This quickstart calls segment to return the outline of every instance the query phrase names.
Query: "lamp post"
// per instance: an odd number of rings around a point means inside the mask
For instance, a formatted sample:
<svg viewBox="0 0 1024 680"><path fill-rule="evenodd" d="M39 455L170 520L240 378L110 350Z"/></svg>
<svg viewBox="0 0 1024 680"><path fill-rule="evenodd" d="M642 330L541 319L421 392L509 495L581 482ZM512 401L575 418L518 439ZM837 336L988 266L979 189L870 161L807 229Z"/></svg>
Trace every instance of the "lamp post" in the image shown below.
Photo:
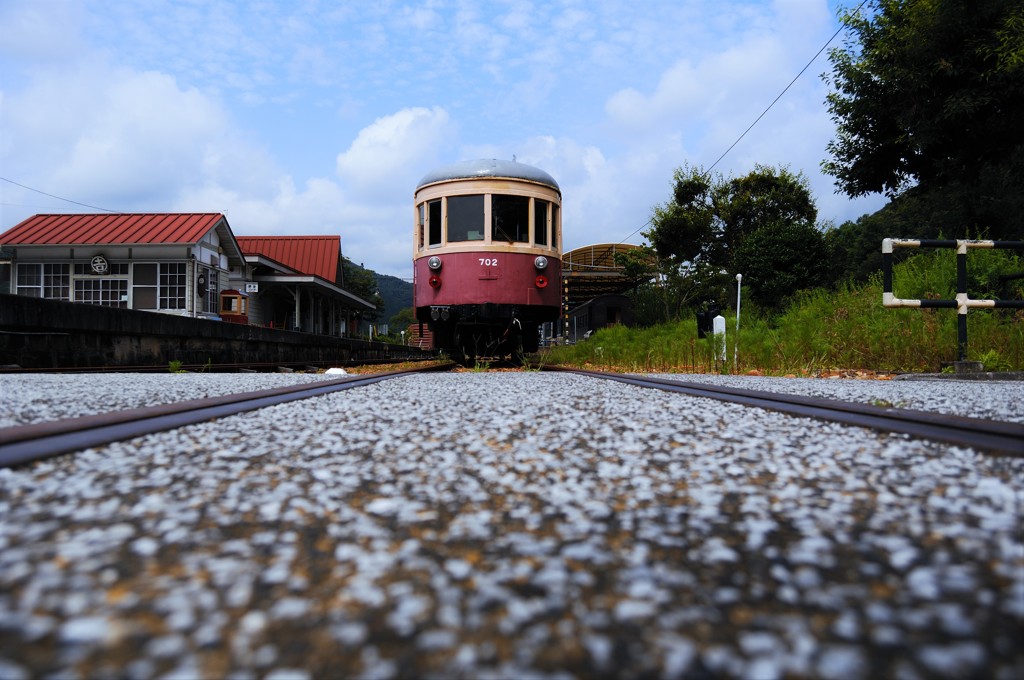
<svg viewBox="0 0 1024 680"><path fill-rule="evenodd" d="M734 371L738 372L738 354L739 332L740 318L741 296L741 288L742 274L736 274L737 288L737 297L736 320L736 327L734 345Z"/></svg>

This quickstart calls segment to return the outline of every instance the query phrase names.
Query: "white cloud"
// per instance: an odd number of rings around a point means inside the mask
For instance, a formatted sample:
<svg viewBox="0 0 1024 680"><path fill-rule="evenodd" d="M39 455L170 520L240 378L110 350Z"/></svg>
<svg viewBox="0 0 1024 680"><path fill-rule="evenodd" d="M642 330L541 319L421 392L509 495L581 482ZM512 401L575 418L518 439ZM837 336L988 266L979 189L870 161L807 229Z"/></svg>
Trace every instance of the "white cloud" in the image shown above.
<svg viewBox="0 0 1024 680"><path fill-rule="evenodd" d="M348 149L337 156L336 174L359 195L360 200L384 196L409 195L415 182L425 173L425 169L437 164L442 151L451 144L455 131L447 112L439 107L427 108L415 107L401 110L393 114L379 118L360 131Z"/></svg>
<svg viewBox="0 0 1024 680"><path fill-rule="evenodd" d="M186 180L203 161L205 147L228 130L223 112L216 104L195 90L180 90L171 77L162 74L118 72L89 98L75 103L81 117L74 142L52 175L55 185L73 185L90 195L104 196L108 200L130 200L134 197L156 197Z"/></svg>
<svg viewBox="0 0 1024 680"><path fill-rule="evenodd" d="M58 69L38 74L29 88L6 92L1 124L11 132L3 150L6 171L24 182L62 196L76 196L117 209L166 209L167 197L195 180L210 146L224 146L233 137L227 116L219 104L194 89L181 89L170 75L110 68L100 62L86 62L76 69Z"/></svg>

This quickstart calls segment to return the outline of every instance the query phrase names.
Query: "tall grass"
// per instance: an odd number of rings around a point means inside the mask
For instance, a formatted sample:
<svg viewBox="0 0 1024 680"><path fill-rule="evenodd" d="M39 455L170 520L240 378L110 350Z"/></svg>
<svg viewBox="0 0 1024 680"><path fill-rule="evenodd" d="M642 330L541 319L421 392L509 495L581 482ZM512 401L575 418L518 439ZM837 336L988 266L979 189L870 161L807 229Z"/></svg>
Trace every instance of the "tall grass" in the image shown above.
<svg viewBox="0 0 1024 680"><path fill-rule="evenodd" d="M957 360L957 315L954 309L883 308L881 275L862 285L843 285L834 290L819 289L799 295L783 314L770 317L744 303L736 352L735 311L722 312L727 321L725 362L716 359L712 339L697 339L695 318L642 329L629 329L620 326L600 330L584 343L554 348L545 362L627 371L746 372L756 369L768 374L809 374L832 369L862 369L890 372L939 371L945 363ZM968 315L968 359L983 361L989 370L1024 370L1024 310L971 310ZM936 251L911 258L894 269L894 291L898 297L946 299L955 298L955 259L950 251ZM1022 259L1006 251L973 251L968 255L969 295L976 299L997 297L996 282L1000 274L1024 270Z"/></svg>

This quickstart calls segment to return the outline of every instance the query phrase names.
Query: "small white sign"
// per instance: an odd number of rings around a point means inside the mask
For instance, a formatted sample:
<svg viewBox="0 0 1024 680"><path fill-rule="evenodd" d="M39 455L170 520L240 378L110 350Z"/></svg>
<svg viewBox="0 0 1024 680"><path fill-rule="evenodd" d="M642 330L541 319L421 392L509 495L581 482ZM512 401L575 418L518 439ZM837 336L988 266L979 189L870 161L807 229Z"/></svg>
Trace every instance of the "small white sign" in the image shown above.
<svg viewBox="0 0 1024 680"><path fill-rule="evenodd" d="M247 282L245 285L245 293L259 293L259 284L255 282Z"/></svg>

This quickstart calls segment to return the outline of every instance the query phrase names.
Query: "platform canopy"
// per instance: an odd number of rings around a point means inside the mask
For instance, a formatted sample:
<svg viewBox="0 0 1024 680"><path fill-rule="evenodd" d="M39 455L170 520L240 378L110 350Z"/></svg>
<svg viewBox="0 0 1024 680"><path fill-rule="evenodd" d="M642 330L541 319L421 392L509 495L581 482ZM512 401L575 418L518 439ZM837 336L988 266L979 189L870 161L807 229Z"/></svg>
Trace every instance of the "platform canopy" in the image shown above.
<svg viewBox="0 0 1024 680"><path fill-rule="evenodd" d="M570 310L602 295L611 294L622 294L634 288L641 281L626 276L622 267L616 264L615 254L641 250L641 246L622 243L605 243L585 246L563 253L562 258L562 292Z"/></svg>

